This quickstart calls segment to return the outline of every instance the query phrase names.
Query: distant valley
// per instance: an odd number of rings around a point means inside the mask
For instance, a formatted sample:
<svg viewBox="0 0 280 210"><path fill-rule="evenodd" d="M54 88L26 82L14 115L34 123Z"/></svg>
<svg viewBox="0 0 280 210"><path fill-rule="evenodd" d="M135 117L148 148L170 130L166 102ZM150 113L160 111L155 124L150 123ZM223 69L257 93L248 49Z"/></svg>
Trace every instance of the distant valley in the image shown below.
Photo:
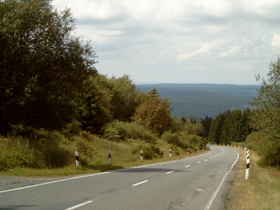
<svg viewBox="0 0 280 210"><path fill-rule="evenodd" d="M230 110L236 109L243 110L249 107L251 107L250 104L254 97L258 95L258 90L260 86L256 85L239 85L217 84L142 84L140 85L136 85L137 89L144 92L147 92L153 88L157 90L159 95L164 98L168 97L171 104L172 115L176 116L180 116L187 117L191 115L199 118L210 117L214 117L218 114L223 112L229 109Z"/></svg>

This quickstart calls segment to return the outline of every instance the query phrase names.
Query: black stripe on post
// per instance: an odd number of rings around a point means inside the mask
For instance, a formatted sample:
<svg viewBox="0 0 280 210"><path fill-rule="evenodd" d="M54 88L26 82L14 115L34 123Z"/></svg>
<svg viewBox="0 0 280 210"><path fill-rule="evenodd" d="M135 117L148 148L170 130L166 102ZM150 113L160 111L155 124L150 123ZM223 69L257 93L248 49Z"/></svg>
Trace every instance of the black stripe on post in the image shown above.
<svg viewBox="0 0 280 210"><path fill-rule="evenodd" d="M246 169L250 169L249 168L250 163L247 163L246 165ZM243 168L243 170L244 170L244 169Z"/></svg>

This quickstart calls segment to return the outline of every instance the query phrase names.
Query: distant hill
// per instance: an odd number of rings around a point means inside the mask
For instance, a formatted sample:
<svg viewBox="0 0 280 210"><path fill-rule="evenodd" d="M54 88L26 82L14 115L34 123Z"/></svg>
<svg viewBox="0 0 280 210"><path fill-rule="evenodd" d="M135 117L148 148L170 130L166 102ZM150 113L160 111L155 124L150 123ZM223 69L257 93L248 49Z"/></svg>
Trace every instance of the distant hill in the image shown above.
<svg viewBox="0 0 280 210"><path fill-rule="evenodd" d="M259 85L238 85L216 84L142 84L140 85L136 85L137 89L144 92L147 92L153 88L156 88L160 96L164 98L168 97L171 104L172 115L177 116L182 116L187 117L191 115L198 117L214 117L218 114L223 112L229 109L231 110L236 109L243 110L251 106L249 104L258 93Z"/></svg>

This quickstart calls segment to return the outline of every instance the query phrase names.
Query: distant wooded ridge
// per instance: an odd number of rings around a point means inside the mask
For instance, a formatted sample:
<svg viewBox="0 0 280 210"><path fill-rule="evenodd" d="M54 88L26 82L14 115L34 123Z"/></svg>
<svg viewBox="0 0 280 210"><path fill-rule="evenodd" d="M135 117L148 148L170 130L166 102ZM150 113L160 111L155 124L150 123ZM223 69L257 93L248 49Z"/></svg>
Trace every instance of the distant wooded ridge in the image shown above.
<svg viewBox="0 0 280 210"><path fill-rule="evenodd" d="M167 83L165 84L140 84L136 85L137 89L144 92L147 92L153 88L157 90L159 95L164 98L168 97L171 104L171 109L172 115L176 116L180 116L187 117L191 115L199 118L210 117L214 117L219 114L227 110L236 110L234 109L243 110L252 106L250 104L254 97L258 95L258 89L261 87L258 85L243 85L221 84L172 84Z"/></svg>

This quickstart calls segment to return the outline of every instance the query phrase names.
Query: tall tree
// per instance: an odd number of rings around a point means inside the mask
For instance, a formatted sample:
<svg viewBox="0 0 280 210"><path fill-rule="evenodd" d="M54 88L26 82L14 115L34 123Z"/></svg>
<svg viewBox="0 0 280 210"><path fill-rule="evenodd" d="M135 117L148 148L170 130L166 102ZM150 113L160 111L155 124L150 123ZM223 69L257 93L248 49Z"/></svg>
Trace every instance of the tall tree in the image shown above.
<svg viewBox="0 0 280 210"><path fill-rule="evenodd" d="M71 33L74 29L74 21L68 9L61 12L55 11L51 5L51 0L6 0L0 2L0 108L0 125L4 133L9 124L17 123L21 123L36 127L55 128L63 126L64 123L72 119L76 104L75 99L81 91L83 82L87 77L95 72L94 63L95 54L88 43L84 43L80 38L72 36Z"/></svg>
<svg viewBox="0 0 280 210"><path fill-rule="evenodd" d="M112 104L112 100L113 96L112 88L109 79L102 75L98 74L98 75L93 77L89 77L84 83L84 91L79 98L80 98L79 103L79 117L82 123L82 128L87 131L98 134L102 133L105 125L113 120L113 116L112 111L114 108Z"/></svg>
<svg viewBox="0 0 280 210"><path fill-rule="evenodd" d="M135 113L133 117L133 119L146 127L156 132L161 135L162 133L170 128L172 122L172 118L170 112L170 105L167 98L161 98L157 96L154 96L148 95L143 101L137 108Z"/></svg>
<svg viewBox="0 0 280 210"><path fill-rule="evenodd" d="M267 78L262 78L258 75L257 80L261 82L261 88L259 89L259 93L252 103L257 109L255 110L251 120L253 128L257 130L261 130L267 134L268 138L267 146L264 151L264 158L263 160L266 164L274 166L280 166L280 104L280 58L278 57L277 61L271 63L269 68L270 70L267 75Z"/></svg>
<svg viewBox="0 0 280 210"><path fill-rule="evenodd" d="M135 112L136 108L139 104L136 99L138 92L135 85L132 82L132 81L128 75L124 75L123 77L117 78L114 77L111 79L113 96L112 100L112 104L114 108L112 111L114 118L121 121L130 121L132 116Z"/></svg>

